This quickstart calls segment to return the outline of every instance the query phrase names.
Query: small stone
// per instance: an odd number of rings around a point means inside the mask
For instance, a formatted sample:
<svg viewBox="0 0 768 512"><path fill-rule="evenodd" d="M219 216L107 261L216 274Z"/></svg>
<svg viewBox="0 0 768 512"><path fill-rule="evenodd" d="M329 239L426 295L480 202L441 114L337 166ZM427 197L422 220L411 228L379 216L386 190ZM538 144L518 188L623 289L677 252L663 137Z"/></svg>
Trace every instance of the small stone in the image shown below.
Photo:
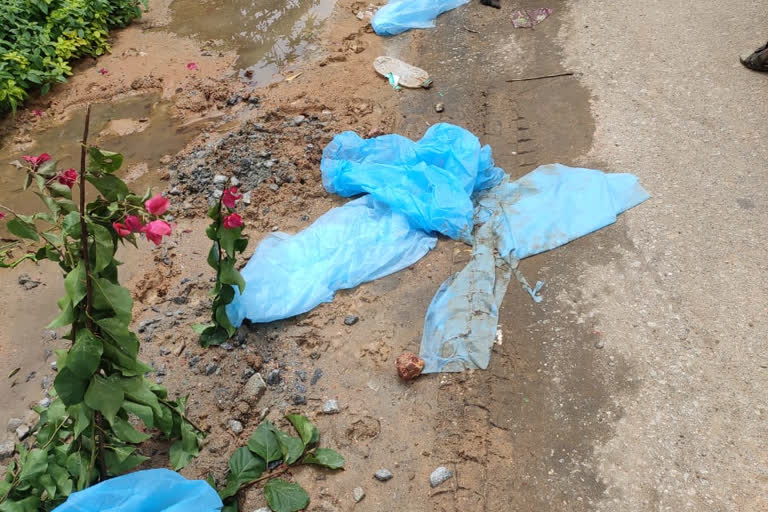
<svg viewBox="0 0 768 512"><path fill-rule="evenodd" d="M600 349L604 348L604 343L602 340L598 340L594 345L594 346L596 349Z"/></svg>
<svg viewBox="0 0 768 512"><path fill-rule="evenodd" d="M296 370L295 373L296 377L302 382L305 382L307 378L307 374L306 371L302 370Z"/></svg>
<svg viewBox="0 0 768 512"><path fill-rule="evenodd" d="M160 348L159 351L160 356L167 356L171 354L171 351L165 348Z"/></svg>
<svg viewBox="0 0 768 512"><path fill-rule="evenodd" d="M253 512L272 512L270 508L266 507L262 507L258 509Z"/></svg>
<svg viewBox="0 0 768 512"><path fill-rule="evenodd" d="M314 372L312 377L310 381L310 384L314 386L320 379L324 374L322 369L318 368L314 370Z"/></svg>
<svg viewBox="0 0 768 512"><path fill-rule="evenodd" d="M239 187L241 183L239 179L235 176L232 176L229 181L231 186Z"/></svg>
<svg viewBox="0 0 768 512"><path fill-rule="evenodd" d="M425 364L424 360L414 353L404 353L397 357L396 364L397 372L401 379L408 381L414 379L420 375L424 368Z"/></svg>
<svg viewBox="0 0 768 512"><path fill-rule="evenodd" d="M336 414L340 412L338 401L333 399L330 399L325 402L321 411L325 414Z"/></svg>
<svg viewBox="0 0 768 512"><path fill-rule="evenodd" d="M348 326L351 326L355 324L359 321L359 317L354 315L349 315L344 318L344 324Z"/></svg>
<svg viewBox="0 0 768 512"><path fill-rule="evenodd" d="M279 189L280 188L279 185L275 184L270 184L268 188L274 192L277 192Z"/></svg>
<svg viewBox="0 0 768 512"><path fill-rule="evenodd" d="M0 460L13 456L15 450L15 446L14 442L9 440L2 443L0 443Z"/></svg>
<svg viewBox="0 0 768 512"><path fill-rule="evenodd" d="M7 431L10 432L14 432L19 427L23 424L23 420L19 418L11 418L8 422L7 427Z"/></svg>
<svg viewBox="0 0 768 512"><path fill-rule="evenodd" d="M375 472L374 477L379 481L384 482L389 480L393 478L393 475L391 471L387 469L382 468Z"/></svg>
<svg viewBox="0 0 768 512"><path fill-rule="evenodd" d="M228 180L227 176L219 174L217 174L216 176L215 174L213 181L214 185L218 187L223 187L228 181Z"/></svg>
<svg viewBox="0 0 768 512"><path fill-rule="evenodd" d="M280 370L278 369L272 369L269 373L267 378L266 381L267 385L274 386L278 385L280 382Z"/></svg>
<svg viewBox="0 0 768 512"><path fill-rule="evenodd" d="M434 108L436 113L442 113L444 110L444 104L442 103L439 103L435 104Z"/></svg>
<svg viewBox="0 0 768 512"><path fill-rule="evenodd" d="M55 360L53 361L51 361L50 365L51 369L56 370L57 370L57 361Z"/></svg>
<svg viewBox="0 0 768 512"><path fill-rule="evenodd" d="M231 343L227 342L220 344L220 348L227 351L230 351L234 349L234 347Z"/></svg>
<svg viewBox="0 0 768 512"><path fill-rule="evenodd" d="M363 488L359 487L358 487L353 490L353 498L356 503L359 503L365 496L365 492Z"/></svg>
<svg viewBox="0 0 768 512"><path fill-rule="evenodd" d="M236 434L240 434L243 430L243 426L241 422L233 419L229 421L229 427L232 432Z"/></svg>
<svg viewBox="0 0 768 512"><path fill-rule="evenodd" d="M249 379L244 387L244 391L247 398L260 398L264 393L268 385L264 381L263 376L259 373L254 373Z"/></svg>
<svg viewBox="0 0 768 512"><path fill-rule="evenodd" d="M296 394L298 395L294 395L293 400L294 405L306 405L307 403L306 397L304 395Z"/></svg>
<svg viewBox="0 0 768 512"><path fill-rule="evenodd" d="M250 191L245 193L242 196L242 201L244 205L250 205L251 203L251 193Z"/></svg>
<svg viewBox="0 0 768 512"><path fill-rule="evenodd" d="M189 367L193 367L197 365L200 361L201 360L200 356L195 356L191 358L188 363Z"/></svg>
<svg viewBox="0 0 768 512"><path fill-rule="evenodd" d="M299 126L306 121L306 117L302 115L297 115L292 119L291 124L294 126Z"/></svg>
<svg viewBox="0 0 768 512"><path fill-rule="evenodd" d="M453 477L453 472L444 466L440 466L433 471L430 476L430 483L433 488L441 484L449 479Z"/></svg>
<svg viewBox="0 0 768 512"><path fill-rule="evenodd" d="M295 385L296 391L299 393L306 393L306 388L302 383L298 382L296 382Z"/></svg>
<svg viewBox="0 0 768 512"><path fill-rule="evenodd" d="M209 376L215 373L218 369L218 365L215 363L211 362L206 365L205 370L205 376Z"/></svg>
<svg viewBox="0 0 768 512"><path fill-rule="evenodd" d="M51 402L51 398L49 397L44 397L43 399L38 402L38 405L43 408L46 408L50 406Z"/></svg>
<svg viewBox="0 0 768 512"><path fill-rule="evenodd" d="M23 440L28 436L30 431L30 427L24 424L21 424L16 430L16 434L19 440Z"/></svg>

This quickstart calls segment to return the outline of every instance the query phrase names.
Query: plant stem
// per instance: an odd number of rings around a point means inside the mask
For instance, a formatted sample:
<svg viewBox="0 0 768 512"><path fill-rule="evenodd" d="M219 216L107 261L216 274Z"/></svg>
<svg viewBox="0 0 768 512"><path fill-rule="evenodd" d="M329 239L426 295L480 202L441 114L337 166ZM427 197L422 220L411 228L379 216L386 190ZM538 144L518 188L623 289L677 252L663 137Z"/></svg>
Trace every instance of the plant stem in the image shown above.
<svg viewBox="0 0 768 512"><path fill-rule="evenodd" d="M168 401L163 399L159 399L160 402L165 405L172 410L180 414L181 419L188 423L199 432L206 432L196 424L184 414L175 409L175 405Z"/></svg>
<svg viewBox="0 0 768 512"><path fill-rule="evenodd" d="M291 469L297 467L302 464L297 464L295 465L282 465L278 470L273 471L268 474L256 479L241 486L238 492L242 490L265 480L279 476L285 473Z"/></svg>
<svg viewBox="0 0 768 512"><path fill-rule="evenodd" d="M86 273L86 322L90 330L92 330L93 288L88 249L88 235L87 226L85 218L85 187L87 143L88 139L91 106L89 103L86 108L85 124L81 148L80 171L79 194L79 202L81 233L81 251Z"/></svg>

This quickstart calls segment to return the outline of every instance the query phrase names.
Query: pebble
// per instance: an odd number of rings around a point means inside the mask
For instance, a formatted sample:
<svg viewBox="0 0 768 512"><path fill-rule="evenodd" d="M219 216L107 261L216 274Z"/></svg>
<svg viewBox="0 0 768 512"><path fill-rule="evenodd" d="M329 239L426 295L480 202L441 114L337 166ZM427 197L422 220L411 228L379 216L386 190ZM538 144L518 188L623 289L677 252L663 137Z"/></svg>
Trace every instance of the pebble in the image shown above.
<svg viewBox="0 0 768 512"><path fill-rule="evenodd" d="M247 398L260 398L264 393L266 389L267 385L264 380L260 373L254 373L249 379L246 384L244 388L244 392Z"/></svg>
<svg viewBox="0 0 768 512"><path fill-rule="evenodd" d="M19 418L11 418L8 422L7 427L7 431L10 432L14 432L19 427L23 424L23 420Z"/></svg>
<svg viewBox="0 0 768 512"><path fill-rule="evenodd" d="M279 185L275 184L270 184L268 188L274 192L277 192L279 189L280 188Z"/></svg>
<svg viewBox="0 0 768 512"><path fill-rule="evenodd" d="M214 185L218 186L222 186L227 184L228 180L227 176L221 175L222 174L218 174L214 176L213 181Z"/></svg>
<svg viewBox="0 0 768 512"><path fill-rule="evenodd" d="M24 424L21 424L16 430L16 434L19 440L23 440L24 439L28 436L30 431L30 427Z"/></svg>
<svg viewBox="0 0 768 512"><path fill-rule="evenodd" d="M209 376L215 373L218 369L218 365L215 363L211 362L206 365L205 370L205 376Z"/></svg>
<svg viewBox="0 0 768 512"><path fill-rule="evenodd" d="M600 349L604 348L604 343L601 339L594 344L594 346L596 349Z"/></svg>
<svg viewBox="0 0 768 512"><path fill-rule="evenodd" d="M355 324L359 321L359 317L354 315L349 315L344 318L344 324L348 326L351 326Z"/></svg>
<svg viewBox="0 0 768 512"><path fill-rule="evenodd" d="M251 193L250 191L245 193L242 196L242 201L244 205L250 205L252 200L251 199Z"/></svg>
<svg viewBox="0 0 768 512"><path fill-rule="evenodd" d="M444 110L444 104L442 103L437 103L434 108L437 113L442 113Z"/></svg>
<svg viewBox="0 0 768 512"><path fill-rule="evenodd" d="M393 478L393 474L390 470L382 468L375 472L374 477L379 481L384 482L389 480Z"/></svg>
<svg viewBox="0 0 768 512"><path fill-rule="evenodd" d="M51 398L49 397L44 397L43 399L38 402L38 405L43 408L46 408L50 406L51 402Z"/></svg>
<svg viewBox="0 0 768 512"><path fill-rule="evenodd" d="M258 509L253 512L272 512L270 508L266 507L262 507Z"/></svg>
<svg viewBox="0 0 768 512"><path fill-rule="evenodd" d="M200 356L195 356L191 358L188 363L189 367L193 367L197 365L197 363L199 363L201 359Z"/></svg>
<svg viewBox="0 0 768 512"><path fill-rule="evenodd" d="M296 382L295 385L296 391L299 393L306 393L306 388L302 383L298 382Z"/></svg>
<svg viewBox="0 0 768 512"><path fill-rule="evenodd" d="M266 380L267 385L274 386L278 385L280 382L280 373L279 369L274 369L270 371Z"/></svg>
<svg viewBox="0 0 768 512"><path fill-rule="evenodd" d="M325 414L335 414L340 412L338 401L333 399L330 399L325 402L321 411Z"/></svg>
<svg viewBox="0 0 768 512"><path fill-rule="evenodd" d="M320 379L323 375L323 370L319 368L317 368L314 372L310 382L311 385L315 385Z"/></svg>
<svg viewBox="0 0 768 512"><path fill-rule="evenodd" d="M293 401L294 405L306 405L307 403L306 397L303 395L298 394L293 397Z"/></svg>
<svg viewBox="0 0 768 512"><path fill-rule="evenodd" d="M293 126L299 126L306 121L306 117L302 115L298 115L293 118L292 123Z"/></svg>
<svg viewBox="0 0 768 512"><path fill-rule="evenodd" d="M433 471L430 476L430 483L433 488L441 484L449 479L453 477L453 472L444 466L440 466Z"/></svg>
<svg viewBox="0 0 768 512"><path fill-rule="evenodd" d="M9 440L2 443L0 443L0 460L13 456L15 450L15 446L14 442Z"/></svg>
<svg viewBox="0 0 768 512"><path fill-rule="evenodd" d="M233 419L229 421L229 427L232 432L236 434L240 434L243 430L243 426L241 422Z"/></svg>
<svg viewBox="0 0 768 512"><path fill-rule="evenodd" d="M171 354L171 351L165 348L160 348L159 351L160 356L166 356Z"/></svg>
<svg viewBox="0 0 768 512"><path fill-rule="evenodd" d="M306 371L302 370L297 370L296 369L295 374L300 381L305 382L307 378L307 374Z"/></svg>
<svg viewBox="0 0 768 512"><path fill-rule="evenodd" d="M355 502L358 503L365 497L365 492L363 488L359 487L358 487L353 490L353 497Z"/></svg>

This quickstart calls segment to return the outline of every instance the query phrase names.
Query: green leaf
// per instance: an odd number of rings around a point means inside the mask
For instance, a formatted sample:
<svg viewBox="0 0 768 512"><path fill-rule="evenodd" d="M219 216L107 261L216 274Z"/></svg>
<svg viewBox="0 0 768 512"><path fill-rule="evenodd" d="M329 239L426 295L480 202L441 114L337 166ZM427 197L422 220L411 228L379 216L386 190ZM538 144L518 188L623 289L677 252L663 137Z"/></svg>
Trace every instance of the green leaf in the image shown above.
<svg viewBox="0 0 768 512"><path fill-rule="evenodd" d="M213 220L218 220L220 217L220 212L221 208L219 202L218 202L211 207L210 207L208 211L207 212L207 216ZM214 222L213 226L217 225Z"/></svg>
<svg viewBox="0 0 768 512"><path fill-rule="evenodd" d="M92 411L83 403L82 403L69 407L68 411L71 417L74 418L74 431L73 433L76 440L88 426L90 426L92 419Z"/></svg>
<svg viewBox="0 0 768 512"><path fill-rule="evenodd" d="M39 475L38 481L38 485L44 489L48 494L48 499L54 499L56 496L56 484L53 479L51 475L47 474Z"/></svg>
<svg viewBox="0 0 768 512"><path fill-rule="evenodd" d="M228 482L226 488L220 492L222 500L235 495L241 486L258 478L263 474L266 469L266 465L263 459L251 453L247 447L239 447L230 458L228 463L229 469L227 477Z"/></svg>
<svg viewBox="0 0 768 512"><path fill-rule="evenodd" d="M121 286L115 284L104 278L98 278L93 281L94 295L94 307L99 310L110 310L114 312L117 319L126 324L130 322L133 303L129 290Z"/></svg>
<svg viewBox="0 0 768 512"><path fill-rule="evenodd" d="M95 336L87 329L80 329L75 338L75 343L69 352L67 360L67 367L76 374L84 379L89 378L96 370L99 367L103 350L103 344L101 340Z"/></svg>
<svg viewBox="0 0 768 512"><path fill-rule="evenodd" d="M149 388L146 381L143 377L121 378L119 382L125 394L125 396L134 402L148 406L151 408L157 417L162 415L164 409L160 404L156 395Z"/></svg>
<svg viewBox="0 0 768 512"><path fill-rule="evenodd" d="M88 384L88 379L83 379L77 375L68 368L63 368L59 367L60 369L54 381L54 387L59 397L67 406L75 405L83 401L85 392Z"/></svg>
<svg viewBox="0 0 768 512"><path fill-rule="evenodd" d="M185 467L194 456L194 455L183 448L183 442L180 440L176 440L172 445L170 451L170 461L173 468L177 471Z"/></svg>
<svg viewBox="0 0 768 512"><path fill-rule="evenodd" d="M46 473L48 466L47 460L48 456L47 451L36 448L30 451L22 467L22 470L19 479L23 482L28 482L42 474Z"/></svg>
<svg viewBox="0 0 768 512"><path fill-rule="evenodd" d="M226 253L229 258L234 259L235 255L235 244L236 240L240 239L242 231L242 227L238 228L226 228L222 225L218 231L218 238L222 248Z"/></svg>
<svg viewBox="0 0 768 512"><path fill-rule="evenodd" d="M113 173L121 167L123 160L123 155L113 152L105 151L95 147L91 147L89 150L89 170L93 169L108 173Z"/></svg>
<svg viewBox="0 0 768 512"><path fill-rule="evenodd" d="M319 440L319 430L311 423L309 419L302 415L296 414L292 414L285 416L298 432L305 446L308 447L316 444Z"/></svg>
<svg viewBox="0 0 768 512"><path fill-rule="evenodd" d="M136 447L132 446L124 445L126 446L109 446L108 449L112 450L116 457L118 464L124 461L131 455L136 451Z"/></svg>
<svg viewBox="0 0 768 512"><path fill-rule="evenodd" d="M73 477L77 477L77 482L76 489L79 490L83 489L90 481L90 474L92 467L90 464L89 460L83 452L75 451L68 456L66 463L67 470Z"/></svg>
<svg viewBox="0 0 768 512"><path fill-rule="evenodd" d="M225 329L227 333L227 337L231 336L235 333L236 329L231 323L226 312L226 308L223 304L215 308L215 319L218 325L224 329Z"/></svg>
<svg viewBox="0 0 768 512"><path fill-rule="evenodd" d="M111 450L105 450L105 460L109 473L114 476L120 475L127 472L149 459L150 458L140 455L130 455L122 461L118 461L118 455Z"/></svg>
<svg viewBox="0 0 768 512"><path fill-rule="evenodd" d="M238 502L235 500L230 503L224 505L224 506L221 510L221 512L239 512Z"/></svg>
<svg viewBox="0 0 768 512"><path fill-rule="evenodd" d="M60 210L59 206L54 199L49 196L43 194L38 192L34 192L46 205L54 216L58 216Z"/></svg>
<svg viewBox="0 0 768 512"><path fill-rule="evenodd" d="M72 190L68 186L63 184L56 181L48 183L47 187L52 197L58 198L62 198L71 200L72 196Z"/></svg>
<svg viewBox="0 0 768 512"><path fill-rule="evenodd" d="M275 434L280 445L285 465L290 465L297 461L303 454L305 447L302 440L299 438L290 436L280 430L276 430Z"/></svg>
<svg viewBox="0 0 768 512"><path fill-rule="evenodd" d="M45 178L53 178L56 174L56 160L49 160L38 167L34 173Z"/></svg>
<svg viewBox="0 0 768 512"><path fill-rule="evenodd" d="M319 448L313 453L309 453L302 461L307 464L313 464L323 466L332 469L340 469L344 467L345 460L341 455L332 449L323 448Z"/></svg>
<svg viewBox="0 0 768 512"><path fill-rule="evenodd" d="M207 259L208 264L214 269L218 268L219 257L218 250L218 243L214 242L209 252Z"/></svg>
<svg viewBox="0 0 768 512"><path fill-rule="evenodd" d="M136 429L127 421L119 417L115 417L110 423L113 431L117 436L117 437L123 441L131 443L141 443L151 438L151 435L141 432Z"/></svg>
<svg viewBox="0 0 768 512"><path fill-rule="evenodd" d="M264 421L253 433L250 437L247 446L251 451L262 458L268 464L273 461L282 459L282 452L275 433L275 427L268 421Z"/></svg>
<svg viewBox="0 0 768 512"><path fill-rule="evenodd" d="M113 175L108 174L100 177L88 176L86 178L101 194L106 200L111 202L124 200L131 193L125 183L117 177Z"/></svg>
<svg viewBox="0 0 768 512"><path fill-rule="evenodd" d="M64 235L74 239L79 239L81 236L81 229L80 216L77 211L73 211L68 214L62 219L62 230Z"/></svg>
<svg viewBox="0 0 768 512"><path fill-rule="evenodd" d="M31 496L18 501L8 499L1 504L0 505L0 512L38 512L40 504L40 499L36 496Z"/></svg>
<svg viewBox="0 0 768 512"><path fill-rule="evenodd" d="M34 224L31 222L26 222L18 216L8 221L6 225L8 230L13 234L22 238L38 241L39 239Z"/></svg>
<svg viewBox="0 0 768 512"><path fill-rule="evenodd" d="M214 325L205 329L201 335L200 342L203 347L215 346L220 345L229 339L229 334L226 329Z"/></svg>
<svg viewBox="0 0 768 512"><path fill-rule="evenodd" d="M109 230L102 225L91 223L89 229L94 237L94 242L91 247L95 250L95 263L94 272L98 273L110 264L114 255L115 247L113 239Z"/></svg>
<svg viewBox="0 0 768 512"><path fill-rule="evenodd" d="M228 258L220 261L220 273L219 278L222 284L237 285L241 294L245 291L245 280L241 275L234 267L234 261Z"/></svg>
<svg viewBox="0 0 768 512"><path fill-rule="evenodd" d="M113 378L109 380L99 375L95 375L91 381L85 394L85 404L91 408L100 411L110 423L114 420L116 414L122 405L125 395L123 390Z"/></svg>
<svg viewBox="0 0 768 512"><path fill-rule="evenodd" d="M68 295L58 302L58 304L61 309L61 313L48 324L47 329L55 329L72 323L74 319L74 312L71 300Z"/></svg>
<svg viewBox="0 0 768 512"><path fill-rule="evenodd" d="M72 481L67 470L58 464L54 463L49 463L48 472L51 476L56 484L59 494L66 498L71 493L73 485Z"/></svg>
<svg viewBox="0 0 768 512"><path fill-rule="evenodd" d="M129 401L124 401L122 406L125 411L136 416L141 419L144 424L147 428L154 428L154 415L152 409L148 406Z"/></svg>
<svg viewBox="0 0 768 512"><path fill-rule="evenodd" d="M305 508L309 505L310 500L307 492L297 484L286 481L282 479L277 478L268 481L264 488L265 496L269 507L275 512L296 512Z"/></svg>
<svg viewBox="0 0 768 512"><path fill-rule="evenodd" d="M65 289L73 306L73 307L79 304L82 299L86 297L86 272L82 260L73 270L69 272L65 278Z"/></svg>

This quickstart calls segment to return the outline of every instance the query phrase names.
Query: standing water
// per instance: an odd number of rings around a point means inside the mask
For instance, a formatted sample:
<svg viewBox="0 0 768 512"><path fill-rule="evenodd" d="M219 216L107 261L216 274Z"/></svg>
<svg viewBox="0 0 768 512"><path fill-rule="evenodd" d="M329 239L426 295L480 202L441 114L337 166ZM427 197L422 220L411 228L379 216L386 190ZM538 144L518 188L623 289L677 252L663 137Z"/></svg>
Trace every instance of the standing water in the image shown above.
<svg viewBox="0 0 768 512"><path fill-rule="evenodd" d="M174 0L171 6L173 21L165 28L180 35L192 36L201 41L217 41L222 50L235 50L239 57L236 64L241 76L256 84L265 84L284 67L310 50L313 37L332 12L336 0Z"/></svg>

